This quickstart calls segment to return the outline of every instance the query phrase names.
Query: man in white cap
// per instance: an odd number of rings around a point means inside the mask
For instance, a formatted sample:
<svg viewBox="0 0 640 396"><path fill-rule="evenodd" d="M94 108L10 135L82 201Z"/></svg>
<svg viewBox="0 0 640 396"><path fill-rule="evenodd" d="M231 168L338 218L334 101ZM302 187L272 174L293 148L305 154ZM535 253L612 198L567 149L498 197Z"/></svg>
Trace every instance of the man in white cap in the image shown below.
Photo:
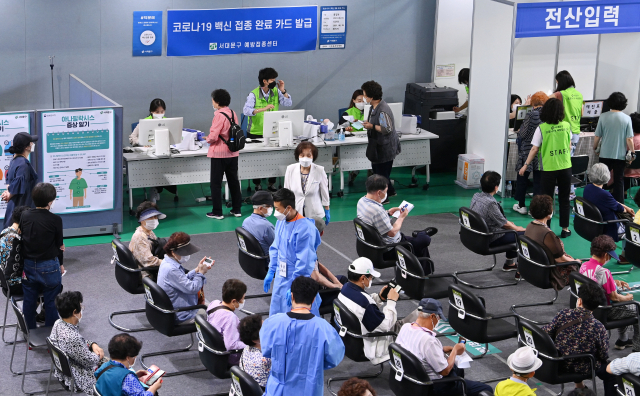
<svg viewBox="0 0 640 396"><path fill-rule="evenodd" d="M383 287L380 293L368 294L364 291L370 289L374 278L380 278L380 273L375 270L371 261L367 258L362 257L355 260L348 268L348 282L344 285L338 298L360 321L362 334L377 332L385 332L392 331L397 333L404 324L413 322L417 317L417 309L402 320L397 319L396 304L400 294L394 289L389 290L386 299L380 296L387 287ZM384 336L363 339L365 356L374 364L378 364L389 359L388 347L394 338L390 336Z"/></svg>
<svg viewBox="0 0 640 396"><path fill-rule="evenodd" d="M535 395L535 388L531 389L526 382L535 375L535 371L542 366L542 362L537 356L534 350L529 346L523 346L510 355L507 360L507 364L513 373L512 377L497 384L495 390L495 396L528 396Z"/></svg>

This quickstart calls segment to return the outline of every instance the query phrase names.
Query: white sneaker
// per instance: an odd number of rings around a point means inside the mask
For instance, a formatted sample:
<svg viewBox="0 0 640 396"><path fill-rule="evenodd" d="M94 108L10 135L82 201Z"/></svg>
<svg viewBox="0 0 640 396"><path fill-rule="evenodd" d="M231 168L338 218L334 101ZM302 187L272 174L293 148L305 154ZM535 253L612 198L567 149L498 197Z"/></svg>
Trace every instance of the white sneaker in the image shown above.
<svg viewBox="0 0 640 396"><path fill-rule="evenodd" d="M527 208L525 207L520 207L518 203L517 203L513 205L513 210L521 214L526 215L527 213Z"/></svg>
<svg viewBox="0 0 640 396"><path fill-rule="evenodd" d="M159 195L156 188L151 188L149 194L149 198L151 202L155 204L157 200L159 197Z"/></svg>

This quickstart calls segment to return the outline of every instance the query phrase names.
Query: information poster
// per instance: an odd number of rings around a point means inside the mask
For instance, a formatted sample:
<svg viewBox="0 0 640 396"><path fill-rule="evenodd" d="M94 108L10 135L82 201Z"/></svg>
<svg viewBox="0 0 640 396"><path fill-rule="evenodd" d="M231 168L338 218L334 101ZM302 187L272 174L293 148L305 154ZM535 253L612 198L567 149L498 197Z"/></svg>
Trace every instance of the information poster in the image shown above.
<svg viewBox="0 0 640 396"><path fill-rule="evenodd" d="M12 145L13 138L17 133L22 132L31 133L30 126L30 113L2 113L0 116L0 142L2 145L0 148L2 152L0 156L0 180L2 181L0 184L0 194L6 190L6 180L10 163L14 155L4 151ZM0 218L4 220L7 203L4 201L0 201Z"/></svg>
<svg viewBox="0 0 640 396"><path fill-rule="evenodd" d="M132 56L162 56L162 33L163 25L162 21L163 11L133 11L133 33Z"/></svg>
<svg viewBox="0 0 640 396"><path fill-rule="evenodd" d="M63 214L110 210L114 208L115 177L114 162L114 111L110 108L102 109L58 111L41 112L43 158L43 181L53 184L57 191L57 198L51 210L55 214Z"/></svg>
<svg viewBox="0 0 640 396"><path fill-rule="evenodd" d="M347 22L347 6L321 6L321 28L319 40L319 49L344 49L346 44Z"/></svg>

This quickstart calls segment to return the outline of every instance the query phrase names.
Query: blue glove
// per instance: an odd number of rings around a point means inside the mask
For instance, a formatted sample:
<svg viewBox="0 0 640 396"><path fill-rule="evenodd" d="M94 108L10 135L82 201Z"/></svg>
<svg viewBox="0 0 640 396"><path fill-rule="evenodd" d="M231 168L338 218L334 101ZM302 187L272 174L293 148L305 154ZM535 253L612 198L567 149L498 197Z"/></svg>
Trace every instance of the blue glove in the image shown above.
<svg viewBox="0 0 640 396"><path fill-rule="evenodd" d="M292 305L291 290L288 290L286 294L286 303L288 307L291 307Z"/></svg>
<svg viewBox="0 0 640 396"><path fill-rule="evenodd" d="M269 270L264 280L263 287L265 293L268 293L270 289L275 273L275 271Z"/></svg>
<svg viewBox="0 0 640 396"><path fill-rule="evenodd" d="M325 225L328 225L330 221L330 213L329 209L326 209L324 210L325 214Z"/></svg>

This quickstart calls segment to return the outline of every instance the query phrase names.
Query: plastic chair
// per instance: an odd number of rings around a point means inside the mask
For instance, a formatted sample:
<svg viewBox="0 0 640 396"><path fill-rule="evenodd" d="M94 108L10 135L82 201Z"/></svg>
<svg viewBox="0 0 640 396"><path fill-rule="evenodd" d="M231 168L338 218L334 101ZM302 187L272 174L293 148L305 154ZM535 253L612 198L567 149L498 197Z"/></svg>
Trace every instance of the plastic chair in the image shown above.
<svg viewBox="0 0 640 396"><path fill-rule="evenodd" d="M159 267L149 267L141 268L131 252L118 238L111 241L114 254L113 259L115 266L115 276L118 283L122 288L130 294L137 295L144 294L145 290L142 283L142 272L144 271L158 274ZM124 332L136 332L149 330L153 330L153 326L148 326L131 329L116 324L113 320L113 316L135 314L145 312L145 309L132 310L112 312L109 316L109 322L112 327Z"/></svg>
<svg viewBox="0 0 640 396"><path fill-rule="evenodd" d="M268 272L269 256L264 254L261 246L256 238L249 232L242 227L237 227L235 231L238 249L238 259L240 266L246 274L255 279L264 280ZM271 297L271 293L264 294L246 295L244 299L262 298ZM243 308L241 312L250 315L254 313ZM267 315L269 312L261 312L260 315Z"/></svg>
<svg viewBox="0 0 640 396"><path fill-rule="evenodd" d="M5 339L5 332L6 328L16 327L18 323L7 324L7 317L9 309L9 302L13 295L14 296L22 298L21 286L20 289L20 293L18 294L15 293L16 290L12 293L4 274L4 272L0 270L0 284L2 291L6 298L3 323L1 327L2 327L2 339L4 343L8 345L12 344L11 340L8 343Z"/></svg>
<svg viewBox="0 0 640 396"><path fill-rule="evenodd" d="M434 268L433 261L428 258L418 258L413 253L402 246L396 246L397 261L395 271L395 276L396 284L400 285L405 294L412 299L419 300L426 298L431 298L438 299L445 298L448 294L448 288L452 281L445 278L452 278L455 283L455 278L453 274L434 274ZM426 276L421 262L426 262L430 266L431 270Z"/></svg>
<svg viewBox="0 0 640 396"><path fill-rule="evenodd" d="M339 123L339 121L343 114L344 113L349 109L347 108L341 108L340 110L339 108L339 112L338 119L337 117L338 122L336 122L336 125L340 124Z"/></svg>
<svg viewBox="0 0 640 396"><path fill-rule="evenodd" d="M513 312L496 315L487 312L485 306L484 300L474 294L472 290L464 286L453 284L449 286L449 313L448 317L450 326L460 335L469 340L485 344L484 351L479 358L484 357L488 351L488 343L517 337L517 332L515 326L503 319L510 317L517 317Z"/></svg>
<svg viewBox="0 0 640 396"><path fill-rule="evenodd" d="M587 184L588 180L588 173L587 173L589 165L589 155L579 155L577 156L571 156L571 171L572 175L571 180L571 184L579 187ZM577 178L577 176L584 176L584 180Z"/></svg>
<svg viewBox="0 0 640 396"><path fill-rule="evenodd" d="M75 389L75 385L74 378L72 373L69 359L66 353L59 348L55 345L53 343L49 337L46 338L46 343L49 349L52 361L50 370L49 371L49 377L46 390L46 395L48 395L50 390L51 378L54 368L55 368L59 371L64 375L71 378L71 384L69 388L70 392L69 394L73 395Z"/></svg>
<svg viewBox="0 0 640 396"><path fill-rule="evenodd" d="M518 269L521 275L527 282L536 287L542 289L553 289L553 286L550 280L553 269L569 265L575 265L580 266L582 262L578 261L551 264L548 255L542 246L528 237L523 235L518 237ZM558 291L554 289L555 294L554 298L550 301L522 304L516 304L511 306L512 312L522 318L536 324L541 324L546 323L524 318L516 312L516 308L546 305L552 305L557 299L558 295Z"/></svg>
<svg viewBox="0 0 640 396"><path fill-rule="evenodd" d="M335 299L333 304L334 310L334 317L332 323L333 326L338 332L341 337L345 347L345 356L355 362L369 362L369 359L365 356L364 349L364 338L371 338L389 336L395 337L398 335L393 332L377 332L362 334L362 325L358 319L339 299ZM327 382L327 386L330 392L335 396L336 394L331 388L331 383L335 381L343 381L353 377L351 376L328 378ZM383 368L383 363L380 363L378 372L372 375L362 376L356 376L361 379L375 378L382 374Z"/></svg>
<svg viewBox="0 0 640 396"><path fill-rule="evenodd" d="M536 370L535 378L543 382L553 385L561 385L561 389L560 396L564 391L564 384L572 382L581 382L585 380L592 380L592 390L597 393L595 378L595 359L593 355L589 354L564 355L560 354L551 338L548 334L532 323L518 318L517 322L518 340L519 346L523 346L528 345L537 351L538 358L542 360L542 366ZM591 375L575 373L566 373L561 371L561 362L577 358L585 358L589 359L592 371Z"/></svg>
<svg viewBox="0 0 640 396"><path fill-rule="evenodd" d="M396 246L405 246L409 251L413 251L412 245L407 241L401 241L396 243L388 244L384 242L381 236L375 228L358 218L353 220L357 238L356 243L356 250L359 257L364 257L369 258L372 262L375 269L383 269L396 266L396 258L394 252Z"/></svg>
<svg viewBox="0 0 640 396"><path fill-rule="evenodd" d="M461 382L464 395L467 391L464 378L456 376L437 379L431 379L428 375L422 363L414 354L395 343L389 344L389 354L392 358L388 361L391 368L389 375L389 386L391 390L396 396L418 395L433 395L433 385L441 383Z"/></svg>
<svg viewBox="0 0 640 396"><path fill-rule="evenodd" d="M613 302L609 305L600 306L593 311L593 316L602 323L607 330L622 328L640 323L638 316L627 318L613 320L607 319L608 313L611 308L621 306L635 305L636 307L640 307L640 303L632 300L631 301L617 302ZM598 283L583 275L578 272L572 272L569 277L570 295L570 307L575 308L577 303L579 287L590 282L593 286L601 287Z"/></svg>
<svg viewBox="0 0 640 396"><path fill-rule="evenodd" d="M96 396L102 396L97 389L95 385L94 384L93 391L93 395Z"/></svg>
<svg viewBox="0 0 640 396"><path fill-rule="evenodd" d="M474 253L485 256L492 255L494 263L492 266L480 269L459 271L453 272L457 282L470 287L478 289L484 289L508 286L517 285L518 281L486 286L475 285L461 279L459 275L464 274L491 271L496 266L497 262L496 254L517 250L517 246L516 242L494 247L489 247L493 237L497 235L501 235L509 233L518 234L512 230L502 230L494 232L490 232L486 223L482 217L476 212L466 207L461 207L459 211L460 239L463 245Z"/></svg>
<svg viewBox="0 0 640 396"><path fill-rule="evenodd" d="M199 357L202 363L211 374L220 379L230 378L229 354L241 353L243 349L228 350L226 349L223 336L207 321L205 317L198 315L195 318L195 324L197 332ZM218 395L228 395L230 392L225 392Z"/></svg>
<svg viewBox="0 0 640 396"><path fill-rule="evenodd" d="M617 377L618 381L618 385L617 392L620 396L627 396L636 395L640 394L640 378L630 373L627 373Z"/></svg>
<svg viewBox="0 0 640 396"><path fill-rule="evenodd" d="M148 367L144 361L148 357L165 355L186 352L190 350L194 342L194 338L193 334L197 331L195 323L181 324L176 324L176 313L181 312L208 308L204 305L196 305L175 309L166 293L154 281L146 276L143 280L145 291L146 309L145 307L146 315L148 320L155 330L166 336L171 337L188 334L190 335L191 342L188 346L181 349L157 352L142 355L140 359L142 365L146 370ZM190 369L166 374L165 377L173 376L203 371L207 369Z"/></svg>
<svg viewBox="0 0 640 396"><path fill-rule="evenodd" d="M632 223L625 223L625 233L624 240L626 241L625 246L625 256L628 261L633 265L640 268L640 224Z"/></svg>
<svg viewBox="0 0 640 396"><path fill-rule="evenodd" d="M242 370L237 366L232 366L230 370L232 382L232 386L234 389L236 395L247 396L262 396L264 392L258 383L248 374Z"/></svg>
<svg viewBox="0 0 640 396"><path fill-rule="evenodd" d="M27 371L28 353L30 349L43 348L47 347L46 339L51 331L52 327L39 327L35 329L28 329L22 310L18 306L15 297L11 297L11 305L17 320L17 330L15 334L10 362L10 370L14 376L22 375L22 382L21 389L24 394L35 394L44 393L43 391L37 392L25 392L24 387L25 377L29 374L46 373L50 371L50 369ZM17 343L17 338L20 331L26 341L25 346L25 353L23 371L21 372L15 372L12 367Z"/></svg>

